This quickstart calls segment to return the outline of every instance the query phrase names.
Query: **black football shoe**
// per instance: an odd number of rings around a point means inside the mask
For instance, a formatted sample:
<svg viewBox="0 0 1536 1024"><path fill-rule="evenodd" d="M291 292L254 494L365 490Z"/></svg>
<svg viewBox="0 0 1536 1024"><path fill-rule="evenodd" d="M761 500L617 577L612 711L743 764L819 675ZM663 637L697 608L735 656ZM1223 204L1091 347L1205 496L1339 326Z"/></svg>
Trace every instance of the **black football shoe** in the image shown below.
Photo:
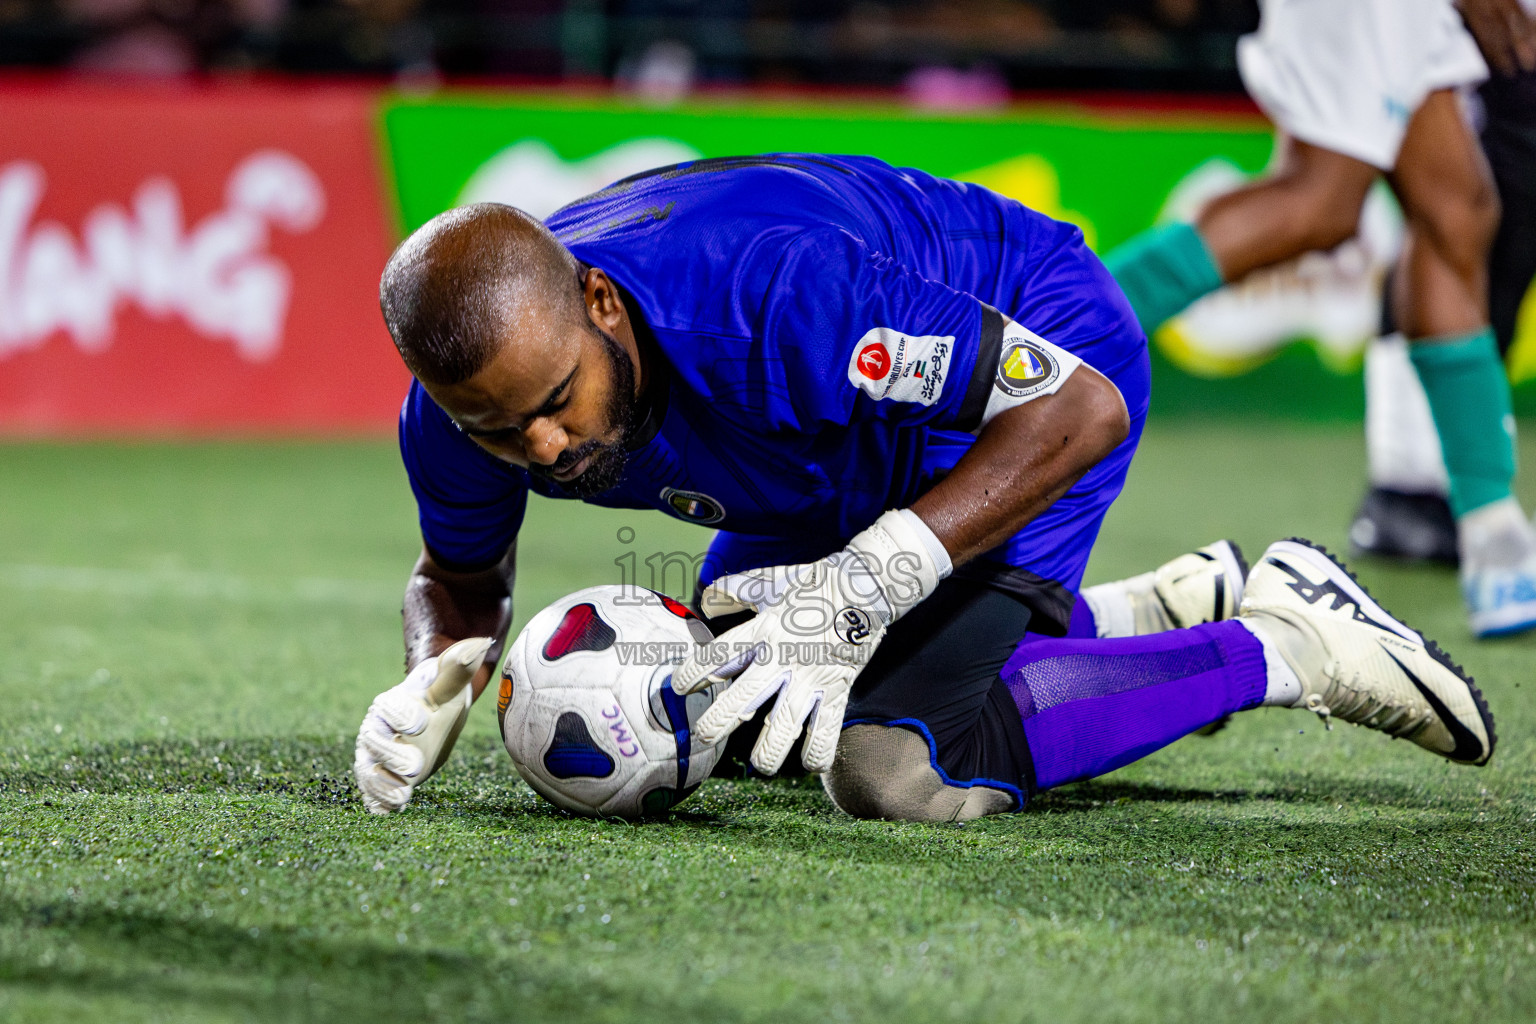
<svg viewBox="0 0 1536 1024"><path fill-rule="evenodd" d="M1365 495L1350 526L1349 535L1353 552L1358 555L1414 562L1430 562L1454 567L1459 564L1456 526L1447 500L1438 494L1414 494L1373 486Z"/></svg>

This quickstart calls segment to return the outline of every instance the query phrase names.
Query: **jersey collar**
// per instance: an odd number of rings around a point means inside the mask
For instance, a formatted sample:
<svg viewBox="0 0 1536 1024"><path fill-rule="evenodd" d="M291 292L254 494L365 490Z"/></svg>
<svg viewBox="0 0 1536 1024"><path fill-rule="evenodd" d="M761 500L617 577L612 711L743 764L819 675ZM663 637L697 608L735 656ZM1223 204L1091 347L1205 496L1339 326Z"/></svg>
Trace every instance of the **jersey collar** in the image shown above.
<svg viewBox="0 0 1536 1024"><path fill-rule="evenodd" d="M656 337L635 297L623 285L614 282L627 311L641 357L645 362L647 383L643 415L624 445L629 452L637 451L651 442L659 431L666 415L669 400L671 369Z"/></svg>

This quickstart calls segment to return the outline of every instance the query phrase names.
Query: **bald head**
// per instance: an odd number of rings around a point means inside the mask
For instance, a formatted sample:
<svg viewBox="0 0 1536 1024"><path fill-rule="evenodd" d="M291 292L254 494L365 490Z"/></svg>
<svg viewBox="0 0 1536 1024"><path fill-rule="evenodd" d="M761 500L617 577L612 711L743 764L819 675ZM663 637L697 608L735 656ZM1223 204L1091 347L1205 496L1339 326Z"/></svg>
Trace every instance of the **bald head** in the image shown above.
<svg viewBox="0 0 1536 1024"><path fill-rule="evenodd" d="M403 242L388 261L381 280L381 305L385 322L405 363L417 378L432 384L456 384L478 373L504 343L540 343L552 329L585 317L578 261L538 220L510 206L485 202L451 210L432 219Z"/></svg>

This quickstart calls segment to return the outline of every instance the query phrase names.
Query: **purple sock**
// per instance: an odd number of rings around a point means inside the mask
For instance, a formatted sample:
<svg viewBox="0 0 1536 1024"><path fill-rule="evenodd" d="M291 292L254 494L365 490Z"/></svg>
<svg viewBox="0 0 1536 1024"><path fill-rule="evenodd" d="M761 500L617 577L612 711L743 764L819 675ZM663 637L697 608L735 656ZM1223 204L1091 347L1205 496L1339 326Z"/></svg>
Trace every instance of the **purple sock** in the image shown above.
<svg viewBox="0 0 1536 1024"><path fill-rule="evenodd" d="M1241 623L1232 620L1139 637L1108 639L1039 639L1021 643L1000 673L1020 712L1035 767L1037 788L1042 790L1107 773L1143 757L1226 714L1258 705L1266 694L1267 673L1261 644Z"/></svg>

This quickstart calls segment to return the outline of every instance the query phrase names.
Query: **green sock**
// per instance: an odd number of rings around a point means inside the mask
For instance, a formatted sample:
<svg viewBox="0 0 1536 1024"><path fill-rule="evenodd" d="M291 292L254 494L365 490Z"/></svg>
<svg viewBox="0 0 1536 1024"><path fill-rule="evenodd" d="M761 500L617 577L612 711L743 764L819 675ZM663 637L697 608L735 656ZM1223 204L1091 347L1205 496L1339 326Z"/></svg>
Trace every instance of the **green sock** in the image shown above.
<svg viewBox="0 0 1536 1024"><path fill-rule="evenodd" d="M1516 467L1513 432L1514 426L1509 385L1490 326L1468 334L1417 340L1409 345L1410 358L1425 389L1442 446L1450 483L1450 504L1457 517L1510 496Z"/></svg>
<svg viewBox="0 0 1536 1024"><path fill-rule="evenodd" d="M1224 282L1208 248L1194 227L1186 223L1174 223L1145 231L1118 247L1106 257L1105 264L1124 292L1145 331L1149 336L1165 321L1181 312L1193 302L1222 286Z"/></svg>

